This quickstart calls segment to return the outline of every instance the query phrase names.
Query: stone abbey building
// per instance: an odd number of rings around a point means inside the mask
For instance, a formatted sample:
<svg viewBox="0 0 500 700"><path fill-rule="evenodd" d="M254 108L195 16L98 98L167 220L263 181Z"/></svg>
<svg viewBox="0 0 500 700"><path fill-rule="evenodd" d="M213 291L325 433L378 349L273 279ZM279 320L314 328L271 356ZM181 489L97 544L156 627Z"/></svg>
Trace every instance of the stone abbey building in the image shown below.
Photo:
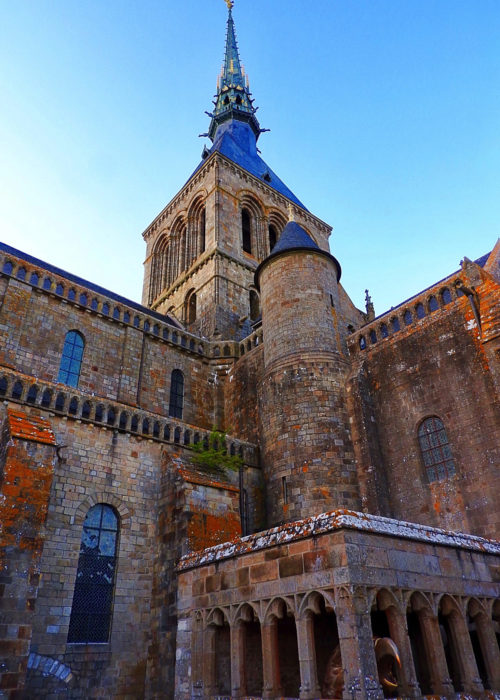
<svg viewBox="0 0 500 700"><path fill-rule="evenodd" d="M265 163L255 145L261 131L239 58L230 8L224 59L202 163L142 235L147 245L142 305L135 303L7 245L0 246L0 698L302 698L343 698L500 697L500 546L496 539L499 523L500 405L500 242L479 261L464 259L458 272L443 270L443 280L375 319L369 299L365 310L356 309L341 285L341 265L328 250L329 226L310 212ZM242 457L239 470L211 471L195 462L196 445L204 445L213 426L223 432L228 456Z"/></svg>

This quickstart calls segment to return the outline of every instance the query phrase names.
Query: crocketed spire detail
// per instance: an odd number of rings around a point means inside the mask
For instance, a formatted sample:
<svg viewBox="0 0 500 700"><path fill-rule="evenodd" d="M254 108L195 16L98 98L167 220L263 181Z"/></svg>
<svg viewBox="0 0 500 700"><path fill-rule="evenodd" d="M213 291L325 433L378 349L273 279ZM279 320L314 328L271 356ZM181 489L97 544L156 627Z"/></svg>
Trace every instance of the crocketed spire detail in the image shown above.
<svg viewBox="0 0 500 700"><path fill-rule="evenodd" d="M248 79L241 64L238 49L232 12L232 3L228 2L228 14L225 53L224 61L221 73L218 79L217 92L214 102L215 108L209 115L212 119L210 125L208 135L213 142L217 131L220 124L232 119L248 123L257 139L261 131L259 123L255 115L256 110L253 106Z"/></svg>

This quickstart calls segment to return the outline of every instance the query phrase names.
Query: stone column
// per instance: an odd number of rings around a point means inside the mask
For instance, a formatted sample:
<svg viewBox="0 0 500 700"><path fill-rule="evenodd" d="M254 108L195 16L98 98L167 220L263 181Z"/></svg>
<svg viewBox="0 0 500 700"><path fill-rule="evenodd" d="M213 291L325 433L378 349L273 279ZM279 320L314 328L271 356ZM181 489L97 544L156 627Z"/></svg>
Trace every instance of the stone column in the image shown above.
<svg viewBox="0 0 500 700"><path fill-rule="evenodd" d="M463 616L456 611L452 611L448 616L449 628L455 650L457 654L457 659L459 667L459 672L465 693L466 692L478 693L484 690L479 674L466 621Z"/></svg>
<svg viewBox="0 0 500 700"><path fill-rule="evenodd" d="M231 688L232 698L238 698L247 696L246 683L246 667L245 663L246 637L246 629L244 623L239 622L231 626L230 631L231 655Z"/></svg>
<svg viewBox="0 0 500 700"><path fill-rule="evenodd" d="M204 639L202 615L200 611L195 611L194 616L191 647L192 651L191 657L192 663L192 694L193 698L203 698L204 693L203 690L203 645Z"/></svg>
<svg viewBox="0 0 500 700"><path fill-rule="evenodd" d="M296 620L297 639L298 647L301 685L300 686L300 700L312 700L321 696L321 693L318 681L315 644L314 635L314 619L311 613L307 613L300 618Z"/></svg>
<svg viewBox="0 0 500 700"><path fill-rule="evenodd" d="M336 600L337 622L344 677L344 683L343 700L376 700L383 699L384 695L379 683L373 640L369 608L366 595L362 589L358 589L354 592L349 594L345 589L336 590Z"/></svg>
<svg viewBox="0 0 500 700"><path fill-rule="evenodd" d="M218 694L216 686L216 639L217 629L213 624L205 628L203 644L203 677L204 697L210 697Z"/></svg>
<svg viewBox="0 0 500 700"><path fill-rule="evenodd" d="M482 613L473 618L474 620L484 662L489 683L492 690L500 691L500 652L496 638L492 622L487 616Z"/></svg>
<svg viewBox="0 0 500 700"><path fill-rule="evenodd" d="M418 613L418 617L421 628L429 671L431 689L433 693L447 697L455 697L455 692L449 674L443 645L437 617L433 615L431 611L427 609L423 609Z"/></svg>
<svg viewBox="0 0 500 700"><path fill-rule="evenodd" d="M418 684L408 631L406 615L401 613L395 606L390 606L385 610L387 618L391 637L398 648L401 662L401 667L398 672L399 694L409 698L416 698L421 696L421 692Z"/></svg>
<svg viewBox="0 0 500 700"><path fill-rule="evenodd" d="M278 638L277 620L274 618L270 621L263 624L261 628L262 646L263 672L263 686L262 696L263 700L270 700L276 698L280 698L282 694L279 663Z"/></svg>

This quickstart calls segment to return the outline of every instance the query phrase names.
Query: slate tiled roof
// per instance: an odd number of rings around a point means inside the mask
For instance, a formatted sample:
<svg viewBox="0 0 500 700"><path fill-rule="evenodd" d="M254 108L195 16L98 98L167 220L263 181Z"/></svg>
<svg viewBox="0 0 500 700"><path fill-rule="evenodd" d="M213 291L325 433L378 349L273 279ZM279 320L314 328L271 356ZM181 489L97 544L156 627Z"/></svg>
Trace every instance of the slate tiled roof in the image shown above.
<svg viewBox="0 0 500 700"><path fill-rule="evenodd" d="M77 276L51 264L34 257L26 253L8 245L0 242L0 251L4 252L53 273L61 276L70 281L103 295L120 303L130 307L170 325L180 328L181 326L177 324L169 317L154 311L146 307L82 278Z"/></svg>

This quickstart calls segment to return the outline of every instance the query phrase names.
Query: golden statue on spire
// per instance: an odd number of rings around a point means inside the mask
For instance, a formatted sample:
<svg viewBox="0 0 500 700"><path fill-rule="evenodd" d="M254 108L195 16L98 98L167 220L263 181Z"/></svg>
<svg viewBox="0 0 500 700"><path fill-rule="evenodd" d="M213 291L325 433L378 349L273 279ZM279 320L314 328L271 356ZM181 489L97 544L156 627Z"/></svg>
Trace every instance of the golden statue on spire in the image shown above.
<svg viewBox="0 0 500 700"><path fill-rule="evenodd" d="M225 0L226 3L229 10L231 10L234 5L234 0Z"/></svg>

